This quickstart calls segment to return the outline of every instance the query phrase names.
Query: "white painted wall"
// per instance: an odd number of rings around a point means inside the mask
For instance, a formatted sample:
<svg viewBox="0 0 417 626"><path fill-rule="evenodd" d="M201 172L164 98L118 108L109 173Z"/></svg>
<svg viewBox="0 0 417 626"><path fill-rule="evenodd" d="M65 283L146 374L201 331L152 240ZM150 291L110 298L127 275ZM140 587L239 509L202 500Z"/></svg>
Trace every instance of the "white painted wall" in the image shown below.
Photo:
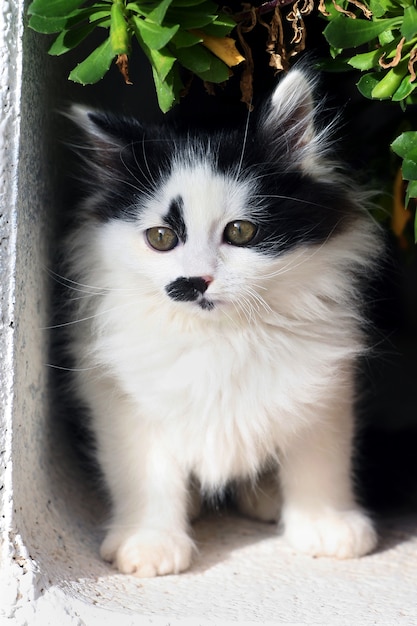
<svg viewBox="0 0 417 626"><path fill-rule="evenodd" d="M357 561L314 560L294 554L280 540L273 527L221 515L197 522L194 533L201 550L191 571L177 577L143 580L117 575L96 556L101 536L102 505L78 471L58 429L59 411L50 412L47 393L46 349L48 300L45 269L48 265L48 246L54 213L59 205L57 186L59 163L55 156L51 111L61 95L62 83L55 75L59 64L47 60L43 38L24 30L23 0L3 0L0 9L0 206L0 399L1 403L0 454L1 539L0 552L0 624L39 626L87 626L149 624L157 626L183 624L327 624L331 625L417 623L417 558L416 521L412 516L381 521L381 548L376 554Z"/></svg>

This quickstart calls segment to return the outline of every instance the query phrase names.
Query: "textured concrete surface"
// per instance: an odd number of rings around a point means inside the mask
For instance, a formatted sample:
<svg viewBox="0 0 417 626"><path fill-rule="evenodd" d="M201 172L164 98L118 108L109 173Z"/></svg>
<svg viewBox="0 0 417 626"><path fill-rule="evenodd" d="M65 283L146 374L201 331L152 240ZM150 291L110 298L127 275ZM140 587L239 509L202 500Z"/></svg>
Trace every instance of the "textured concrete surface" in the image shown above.
<svg viewBox="0 0 417 626"><path fill-rule="evenodd" d="M57 426L60 413L50 414L47 386L46 356L48 305L46 270L54 215L59 204L57 162L53 149L54 133L50 113L61 97L62 84L54 74L58 66L47 61L43 39L24 29L23 0L3 0L0 9L0 114L0 303L0 399L1 403L0 454L0 624L39 626L80 626L153 624L159 625L230 623L249 624L417 624L417 518L412 516L387 517L380 521L381 545L375 554L356 561L342 562L307 558L293 553L270 526L218 513L196 523L194 530L200 551L191 570L181 576L144 580L118 575L97 557L104 509L91 488L77 469ZM83 92L82 98L95 100L97 92Z"/></svg>

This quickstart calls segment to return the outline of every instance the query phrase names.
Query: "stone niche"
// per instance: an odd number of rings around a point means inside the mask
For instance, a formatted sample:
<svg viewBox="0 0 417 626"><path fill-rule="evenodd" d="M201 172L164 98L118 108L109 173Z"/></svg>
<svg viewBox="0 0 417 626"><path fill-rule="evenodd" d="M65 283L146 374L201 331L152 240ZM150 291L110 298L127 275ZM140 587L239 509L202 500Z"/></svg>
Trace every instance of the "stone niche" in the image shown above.
<svg viewBox="0 0 417 626"><path fill-rule="evenodd" d="M60 427L60 405L50 401L48 350L50 315L50 271L59 222L67 163L60 141L63 122L55 112L71 101L136 110L145 120L158 117L149 70L144 63L141 87L122 100L121 89L109 83L91 88L71 87L66 80L68 60L49 59L46 53L48 41L26 27L24 0L3 1L0 16L0 46L3 62L0 72L1 117L0 122L0 286L1 308L0 331L0 398L1 402L0 455L1 538L0 553L0 615L19 626L129 624L301 624L324 623L338 624L416 623L417 540L415 536L416 518L411 513L383 515L380 520L381 543L377 553L356 561L342 562L307 558L293 553L281 540L273 526L241 519L222 511L196 522L194 530L199 549L192 570L181 575L148 580L119 575L99 559L98 552L105 515L104 505L78 465Z"/></svg>

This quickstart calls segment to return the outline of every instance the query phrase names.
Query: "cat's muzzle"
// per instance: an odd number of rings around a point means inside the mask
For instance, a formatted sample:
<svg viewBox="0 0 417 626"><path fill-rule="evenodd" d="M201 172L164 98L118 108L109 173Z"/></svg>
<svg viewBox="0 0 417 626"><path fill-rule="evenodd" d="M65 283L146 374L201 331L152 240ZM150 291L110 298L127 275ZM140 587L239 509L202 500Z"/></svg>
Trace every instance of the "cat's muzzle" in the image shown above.
<svg viewBox="0 0 417 626"><path fill-rule="evenodd" d="M208 277L180 277L173 281L166 287L166 291L170 298L177 301L190 302L196 302L203 310L211 310L214 306L213 302L205 298L204 295L212 279Z"/></svg>

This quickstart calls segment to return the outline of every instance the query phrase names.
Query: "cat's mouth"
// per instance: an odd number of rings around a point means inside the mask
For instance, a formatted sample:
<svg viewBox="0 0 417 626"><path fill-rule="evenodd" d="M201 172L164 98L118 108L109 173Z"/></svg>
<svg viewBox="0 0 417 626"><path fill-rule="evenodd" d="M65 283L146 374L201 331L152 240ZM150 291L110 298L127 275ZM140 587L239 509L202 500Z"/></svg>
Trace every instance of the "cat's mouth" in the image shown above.
<svg viewBox="0 0 417 626"><path fill-rule="evenodd" d="M202 297L197 303L200 307L202 310L209 311L214 309L215 307L215 303L211 300L208 299L204 297Z"/></svg>

